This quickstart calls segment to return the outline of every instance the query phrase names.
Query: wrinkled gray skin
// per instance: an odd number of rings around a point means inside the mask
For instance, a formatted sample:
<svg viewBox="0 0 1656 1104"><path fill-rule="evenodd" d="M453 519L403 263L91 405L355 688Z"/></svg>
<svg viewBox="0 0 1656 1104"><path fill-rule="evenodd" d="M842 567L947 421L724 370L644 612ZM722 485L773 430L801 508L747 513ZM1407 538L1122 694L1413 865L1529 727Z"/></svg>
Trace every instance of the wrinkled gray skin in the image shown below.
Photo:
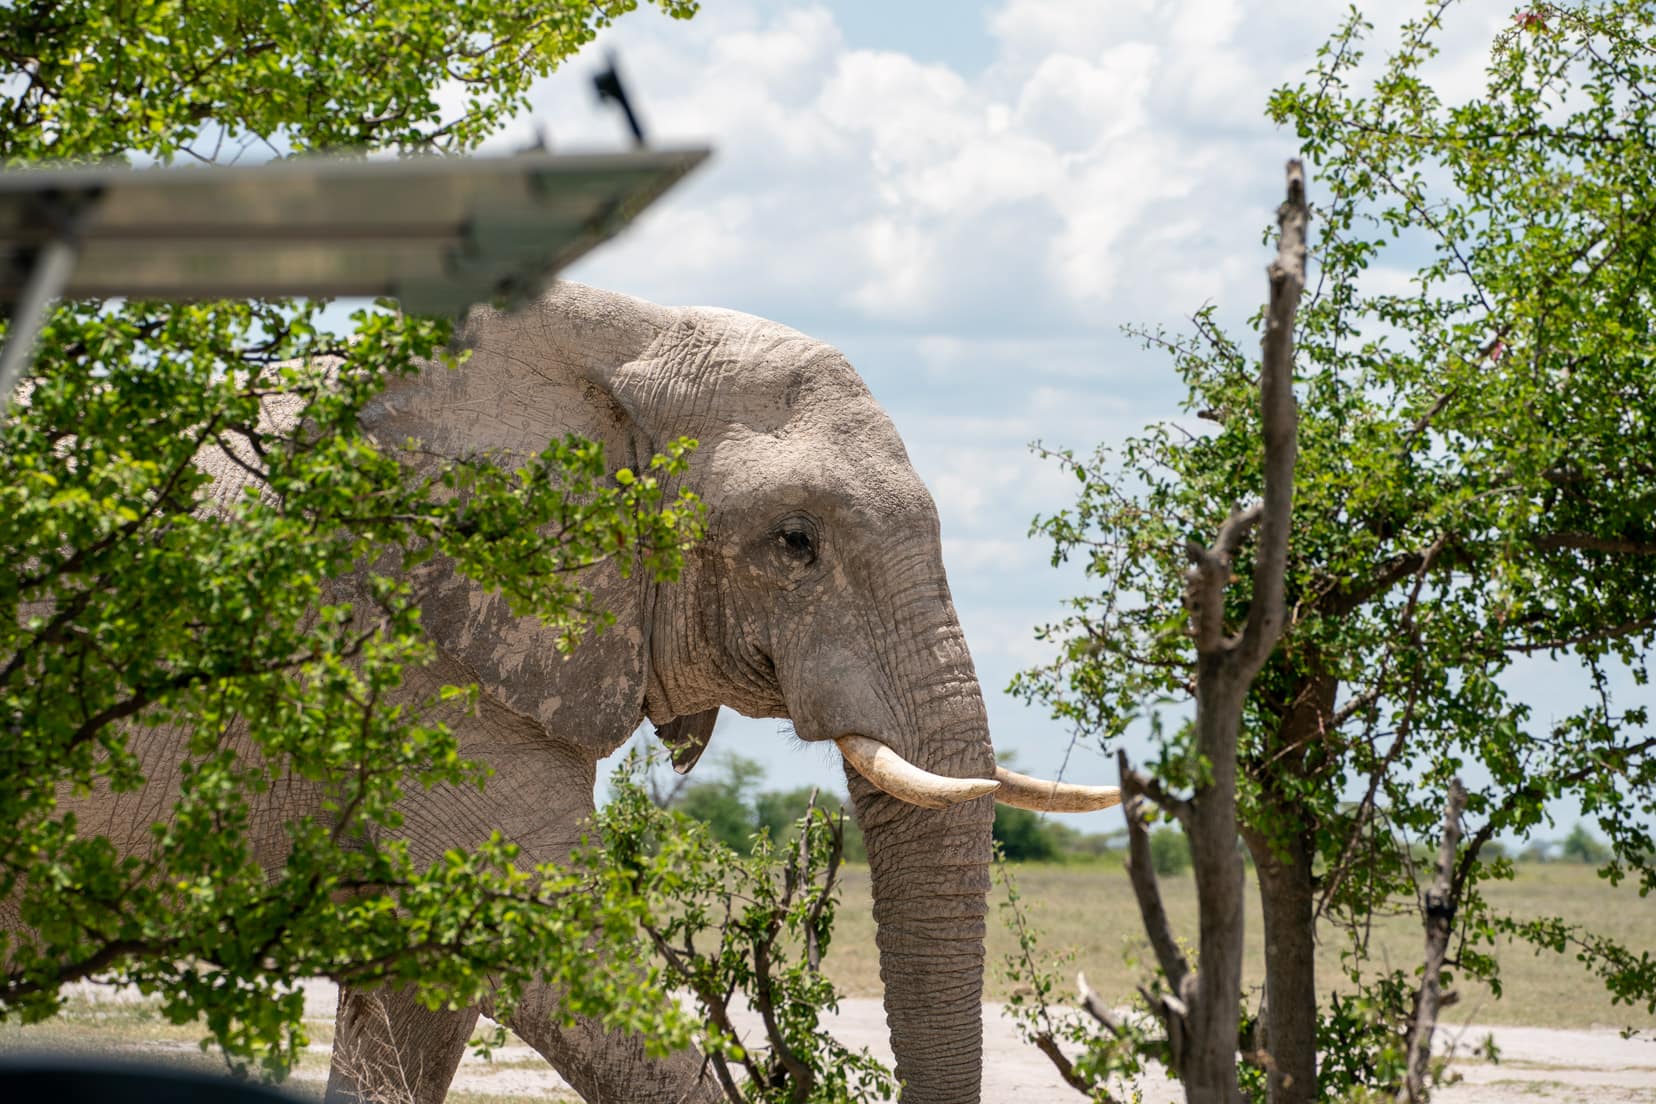
<svg viewBox="0 0 1656 1104"><path fill-rule="evenodd" d="M422 614L440 657L415 683L478 682L484 693L476 716L456 720L464 754L487 761L496 773L483 792L446 789L408 797L405 829L420 859L480 843L496 827L520 845L526 862L564 860L590 812L597 760L616 750L646 716L672 738L704 733L719 706L757 717L786 717L806 742L859 732L884 742L910 762L940 775L991 778L995 766L981 694L944 577L936 507L909 463L895 428L839 351L775 323L724 310L667 308L566 283L518 315L476 312L458 338L473 354L458 372L437 367L391 385L363 420L386 443L412 437L437 454L532 453L568 431L602 441L611 468L639 465L676 436L699 440L686 482L708 504L709 537L692 551L682 581L662 586L600 566L585 579L619 624L561 661L547 632L437 562L418 581L433 594ZM935 812L887 797L847 767L847 781L869 850L885 1002L906 1103L979 1099L984 919L992 810L989 797ZM364 1064L384 1063L393 1047L422 1104L442 1100L479 1012L429 1013L403 994L342 992L331 1086L352 1090ZM647 1062L635 1041L553 1026L548 1011L556 997L544 988L530 992L509 1023L589 1100L628 1103L716 1098L694 1054ZM101 802L104 829L147 820L130 796ZM275 857L281 820L309 811L304 795L265 812ZM176 762L172 748L146 749L148 762Z"/></svg>

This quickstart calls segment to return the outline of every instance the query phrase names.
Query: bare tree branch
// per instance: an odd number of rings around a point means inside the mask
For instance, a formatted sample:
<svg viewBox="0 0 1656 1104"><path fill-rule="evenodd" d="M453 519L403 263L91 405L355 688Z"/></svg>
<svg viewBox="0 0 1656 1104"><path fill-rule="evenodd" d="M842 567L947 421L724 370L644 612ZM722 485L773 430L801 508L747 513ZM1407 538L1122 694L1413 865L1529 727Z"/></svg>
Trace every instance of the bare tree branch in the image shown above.
<svg viewBox="0 0 1656 1104"><path fill-rule="evenodd" d="M1184 599L1198 651L1205 654L1219 652L1226 647L1223 593L1230 580L1232 561L1246 535L1262 518L1263 506L1256 504L1248 509L1233 509L1221 527L1212 548L1204 548L1196 541L1187 541L1186 553L1193 566L1187 576Z"/></svg>
<svg viewBox="0 0 1656 1104"><path fill-rule="evenodd" d="M1306 235L1309 217L1302 164L1295 159L1287 167L1287 197L1278 210L1279 233L1278 254L1268 270L1270 285L1260 382L1263 436L1265 449L1263 510L1255 562L1254 585L1247 623L1238 650L1242 667L1251 678L1274 648L1283 628L1286 561L1291 518L1295 461L1297 457L1297 405L1292 388L1293 324L1305 283Z"/></svg>
<svg viewBox="0 0 1656 1104"><path fill-rule="evenodd" d="M1188 962L1172 933L1151 860L1148 832L1141 805L1147 796L1139 786L1140 775L1131 768L1124 751L1117 751L1123 791L1123 803L1129 834L1129 844L1127 868L1145 928L1160 966L1174 992L1181 992L1189 972Z"/></svg>
<svg viewBox="0 0 1656 1104"><path fill-rule="evenodd" d="M1097 1022L1117 1038L1122 1038L1126 1031L1105 1006L1099 996L1090 986L1083 972L1078 972L1076 982L1082 1008Z"/></svg>
<svg viewBox="0 0 1656 1104"><path fill-rule="evenodd" d="M1136 770L1130 770L1135 788L1161 809L1176 818L1182 826L1189 830L1193 809L1190 801L1168 791L1155 777Z"/></svg>
<svg viewBox="0 0 1656 1104"><path fill-rule="evenodd" d="M818 934L821 913L832 896L836 878L843 858L844 844L844 810L842 806L836 817L827 823L831 834L831 847L822 886L814 898L804 926L807 943L807 964L812 971L820 971L822 951ZM801 833L800 869L804 870L809 854L805 847L806 832ZM813 807L816 795L814 790L811 798Z"/></svg>
<svg viewBox="0 0 1656 1104"><path fill-rule="evenodd" d="M1434 883L1425 893L1425 967L1416 1002L1416 1019L1411 1038L1408 1069L1404 1087L1398 1098L1400 1104L1424 1104L1432 1038L1440 1006L1444 1003L1440 981L1458 903L1458 889L1453 879L1461 830L1460 817L1466 806L1467 794L1458 777L1451 781L1444 817L1444 826Z"/></svg>
<svg viewBox="0 0 1656 1104"><path fill-rule="evenodd" d="M1269 268L1270 287L1260 379L1264 488L1263 503L1231 510L1208 549L1193 541L1185 545L1192 567L1186 577L1184 600L1198 654L1195 670L1195 750L1208 773L1187 799L1175 799L1132 771L1124 753L1118 756L1129 835L1128 870L1143 923L1171 991L1145 995L1165 1026L1169 1059L1192 1100L1240 1101L1236 1070L1244 910L1242 865L1237 853L1237 743L1249 686L1280 638L1284 627L1287 559L1297 447L1297 407L1292 388L1293 324L1305 283L1307 209L1303 167L1297 159L1287 164L1287 198L1278 210L1280 232L1277 256ZM1154 798L1179 818L1190 841L1197 890L1199 970L1193 971L1173 937L1151 863L1143 802ZM1224 593L1231 580L1231 563L1243 540L1257 526L1259 533L1246 625L1234 637L1225 634Z"/></svg>

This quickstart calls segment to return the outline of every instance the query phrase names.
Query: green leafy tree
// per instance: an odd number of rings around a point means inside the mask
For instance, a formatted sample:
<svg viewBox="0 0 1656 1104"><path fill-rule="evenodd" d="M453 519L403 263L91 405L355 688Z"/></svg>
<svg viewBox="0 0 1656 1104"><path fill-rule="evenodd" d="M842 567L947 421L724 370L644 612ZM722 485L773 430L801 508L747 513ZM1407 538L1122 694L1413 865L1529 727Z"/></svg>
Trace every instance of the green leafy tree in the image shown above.
<svg viewBox="0 0 1656 1104"><path fill-rule="evenodd" d="M717 758L697 781L681 781L679 788L657 796L657 804L669 807L706 824L714 837L738 855L752 855L758 834L766 833L775 844L791 841L798 822L813 807L844 808L844 798L821 794L817 787L803 787L787 791L757 790L765 774L759 762L734 754ZM842 858L856 862L866 862L866 851L860 829L853 820L842 826Z"/></svg>
<svg viewBox="0 0 1656 1104"><path fill-rule="evenodd" d="M297 979L318 973L356 982L419 982L428 1001L473 1000L496 977L505 1001L534 972L568 989L570 1010L655 1029L652 1047L686 1037L639 997L648 978L594 976L585 942L608 947L632 938L625 887L550 870L519 871L504 840L421 870L395 840L397 798L408 786L483 782L485 770L460 759L453 734L419 703L391 699L405 672L430 656L403 569L438 554L575 642L607 621L571 580L570 569L610 557L621 570L672 579L700 525L694 501L665 499L660 479L681 469L688 442L673 442L632 480L614 480L597 445L561 440L513 471L461 461L414 471L357 430L357 415L387 379L441 353L447 325L378 308L357 313L352 337L322 332L315 302L172 303L63 303L43 330L22 402L0 430L0 898L19 909L30 933L0 936L0 1015L49 1016L63 982L97 974L162 994L172 1020L202 1019L227 1053L283 1072L305 1044ZM520 106L527 87L633 3L389 0L363 4L66 0L0 8L0 163L142 159L232 161L257 144L269 153L351 145L363 150L465 152ZM192 757L173 806L157 814L150 859L125 858L58 808L67 791L132 790L144 783L129 737L154 725L187 733ZM327 820L292 824L284 870L272 881L248 845L248 797L291 777L326 786L334 796ZM199 461L216 448L265 490L217 497ZM453 79L462 102L444 117L435 90ZM470 688L448 687L424 705L463 705ZM693 3L660 0L672 15L689 16ZM294 416L276 426L260 416L279 407Z"/></svg>
<svg viewBox="0 0 1656 1104"><path fill-rule="evenodd" d="M1051 861L1059 856L1058 843L1039 814L1020 808L997 804L992 829L993 837L1006 860L1014 862L1029 861Z"/></svg>
<svg viewBox="0 0 1656 1104"><path fill-rule="evenodd" d="M1611 859L1611 850L1591 833L1584 825L1577 823L1562 844L1562 853L1565 859L1581 863L1601 864Z"/></svg>
<svg viewBox="0 0 1656 1104"><path fill-rule="evenodd" d="M732 753L716 764L719 769L713 776L690 783L672 802L672 806L690 817L707 825L712 836L737 854L748 855L751 851L756 824L752 793L755 783L763 777L763 767L753 760Z"/></svg>
<svg viewBox="0 0 1656 1104"><path fill-rule="evenodd" d="M1435 849L1447 782L1473 760L1490 779L1473 790L1451 884L1459 971L1500 986L1496 942L1508 934L1554 949L1577 948L1618 1000L1656 1010L1651 958L1556 919L1498 915L1478 887L1512 868L1482 849L1496 833L1527 840L1554 799L1580 804L1608 843L1606 876L1656 888L1648 812L1656 798L1656 747L1644 709L1617 707L1616 686L1647 681L1646 653L1656 628L1656 495L1652 277L1656 259L1656 9L1637 0L1525 5L1492 44L1484 92L1463 103L1445 103L1424 75L1451 3L1436 4L1411 23L1371 84L1358 80L1368 24L1355 12L1320 52L1308 80L1273 95L1270 116L1295 130L1310 168L1317 227L1312 281L1296 327L1300 449L1283 642L1248 693L1240 751L1239 827L1259 879L1268 952L1263 1028L1273 1102L1317 1099L1316 1041L1342 1009L1319 1016L1313 942L1345 931L1346 963L1371 1026L1360 1034L1373 1060L1344 1067L1376 1088L1395 1085L1411 988L1376 973L1365 952L1369 915L1418 900L1423 870L1410 848ZM1107 744L1120 738L1153 701L1185 698L1194 653L1181 600L1185 535L1212 532L1235 504L1257 498L1263 481L1254 337L1233 334L1208 307L1189 332L1135 331L1169 356L1188 388L1186 408L1211 428L1152 427L1116 454L1054 454L1082 487L1075 506L1037 522L1059 560L1077 556L1100 585L1045 634L1064 646L1058 662L1019 677L1016 689ZM1575 675L1575 707L1541 720L1514 690L1513 665L1536 655ZM1175 795L1201 786L1203 765L1188 727L1161 741L1155 775ZM1250 598L1246 563L1227 595L1232 623Z"/></svg>

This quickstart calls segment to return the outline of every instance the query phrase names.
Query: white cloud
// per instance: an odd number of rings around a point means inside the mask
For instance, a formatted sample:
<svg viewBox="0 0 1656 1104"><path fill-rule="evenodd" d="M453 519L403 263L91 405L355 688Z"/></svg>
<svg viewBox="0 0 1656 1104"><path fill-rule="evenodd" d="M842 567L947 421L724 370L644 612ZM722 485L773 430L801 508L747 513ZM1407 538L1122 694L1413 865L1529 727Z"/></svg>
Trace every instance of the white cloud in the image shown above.
<svg viewBox="0 0 1656 1104"><path fill-rule="evenodd" d="M989 19L990 28L1001 44L1005 56L1017 64L1059 52L1092 57L1125 38L1143 33L1157 7L1153 0L1008 0ZM1171 21L1177 16L1164 8L1164 17Z"/></svg>
<svg viewBox="0 0 1656 1104"><path fill-rule="evenodd" d="M614 50L655 145L707 142L717 151L711 163L571 276L666 302L723 305L773 317L842 345L893 417L940 508L951 587L981 673L999 746L1025 749L1030 768L1053 771L1068 732L999 692L1013 672L1051 657L1031 627L1057 619L1060 599L1084 586L1077 566L1050 571L1047 546L1024 539L1031 517L1067 505L1077 484L1060 466L1029 454L1031 439L1084 451L1178 414L1179 386L1166 360L1117 334L1122 323L1176 323L1209 300L1233 321L1249 315L1265 293L1261 231L1281 197L1281 166L1297 143L1264 120L1264 100L1275 83L1298 79L1342 16L1343 0L1286 9L1257 0L1014 0L962 11L961 19L982 18L993 43L988 65L955 65L852 44L829 7L719 0L686 25L643 10L623 18L597 47ZM585 56L537 88L531 100L559 146L619 146L619 122L594 106ZM751 752L783 765L802 761L768 722L753 722ZM1468 82L1477 70L1463 52L1443 59L1453 80ZM527 125L497 143L521 146Z"/></svg>
<svg viewBox="0 0 1656 1104"><path fill-rule="evenodd" d="M887 216L873 218L858 229L855 236L862 248L868 274L846 294L846 301L862 310L867 316L877 319L889 318L898 320L930 312L937 289L934 281L928 278L936 268L936 244L918 224Z"/></svg>
<svg viewBox="0 0 1656 1104"><path fill-rule="evenodd" d="M1013 568L1022 567L1029 556L1029 541L1001 538L944 538L943 554L946 567L953 573L963 575L987 572L1005 572Z"/></svg>
<svg viewBox="0 0 1656 1104"><path fill-rule="evenodd" d="M1235 0L1186 0L1171 27L1171 39L1179 48L1196 50L1222 47L1230 43L1233 35L1240 23L1242 14L1241 5Z"/></svg>
<svg viewBox="0 0 1656 1104"><path fill-rule="evenodd" d="M680 216L651 221L576 272L597 282L634 281L628 289L647 295L678 289L693 270L709 290L699 296L802 321L847 308L869 328L937 332L996 325L997 313L1020 325L1074 333L1109 331L1126 320L1175 317L1192 309L1181 273L1233 274L1222 259L1251 253L1273 202L1280 154L1259 155L1262 141L1285 151L1259 113L1278 57L1246 38L1247 14L1237 0L1102 4L1093 0L1009 0L987 18L997 60L982 71L967 72L893 51L853 48L824 7L710 6L688 25L636 13L607 33L602 46L616 50L656 143L708 139L717 148L715 163L669 201ZM567 142L616 135L613 121L594 114L585 73L572 66L537 89L532 101ZM1209 233L1167 238L1162 225L1200 195Z"/></svg>
<svg viewBox="0 0 1656 1104"><path fill-rule="evenodd" d="M1155 46L1142 42L1131 42L1105 49L1093 60L1056 52L1040 60L1023 84L1017 97L1016 125L1058 148L1085 150L1101 142L1113 141L1144 126L1147 95L1162 52Z"/></svg>

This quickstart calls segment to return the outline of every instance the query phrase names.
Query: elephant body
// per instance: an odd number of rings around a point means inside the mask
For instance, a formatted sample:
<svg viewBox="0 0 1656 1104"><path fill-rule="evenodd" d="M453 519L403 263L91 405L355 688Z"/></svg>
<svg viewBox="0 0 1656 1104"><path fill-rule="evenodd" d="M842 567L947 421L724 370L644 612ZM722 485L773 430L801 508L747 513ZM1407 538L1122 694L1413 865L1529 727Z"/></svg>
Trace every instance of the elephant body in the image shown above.
<svg viewBox="0 0 1656 1104"><path fill-rule="evenodd" d="M471 848L499 828L535 863L565 860L591 810L596 765L648 718L666 735L678 761L691 762L719 707L756 717L785 717L806 743L866 735L925 772L962 779L991 779L996 770L982 697L944 575L936 507L909 462L895 428L839 351L773 322L717 309L668 307L565 283L517 314L475 311L456 337L472 354L459 371L434 365L391 383L364 414L364 426L385 443L414 439L431 455L532 455L570 431L602 442L611 468L637 467L673 438L698 440L685 481L708 504L707 537L690 550L681 581L664 585L599 564L581 582L618 621L562 659L547 628L521 618L439 558L418 568L423 622L438 658L410 676L410 697L443 683L478 684L476 710L453 719L464 755L487 762L495 773L483 792L446 787L408 794L403 829L417 858L434 860L450 847ZM848 767L847 782L868 845L886 1008L906 1102L973 1102L979 1097L983 948L992 808L986 796L931 810L891 796ZM372 994L342 991L331 1087L357 1090L368 1068L398 1062L420 1102L442 1100L479 1011L429 1013L404 993ZM531 989L509 1022L590 1101L715 1100L695 1054L648 1062L638 1041L554 1023L551 991ZM151 784L141 793L99 797L78 811L86 828L129 839L165 806L157 799L184 752L177 736L160 729L140 737ZM319 795L296 782L254 812L272 862L280 861L283 821L316 809Z"/></svg>

